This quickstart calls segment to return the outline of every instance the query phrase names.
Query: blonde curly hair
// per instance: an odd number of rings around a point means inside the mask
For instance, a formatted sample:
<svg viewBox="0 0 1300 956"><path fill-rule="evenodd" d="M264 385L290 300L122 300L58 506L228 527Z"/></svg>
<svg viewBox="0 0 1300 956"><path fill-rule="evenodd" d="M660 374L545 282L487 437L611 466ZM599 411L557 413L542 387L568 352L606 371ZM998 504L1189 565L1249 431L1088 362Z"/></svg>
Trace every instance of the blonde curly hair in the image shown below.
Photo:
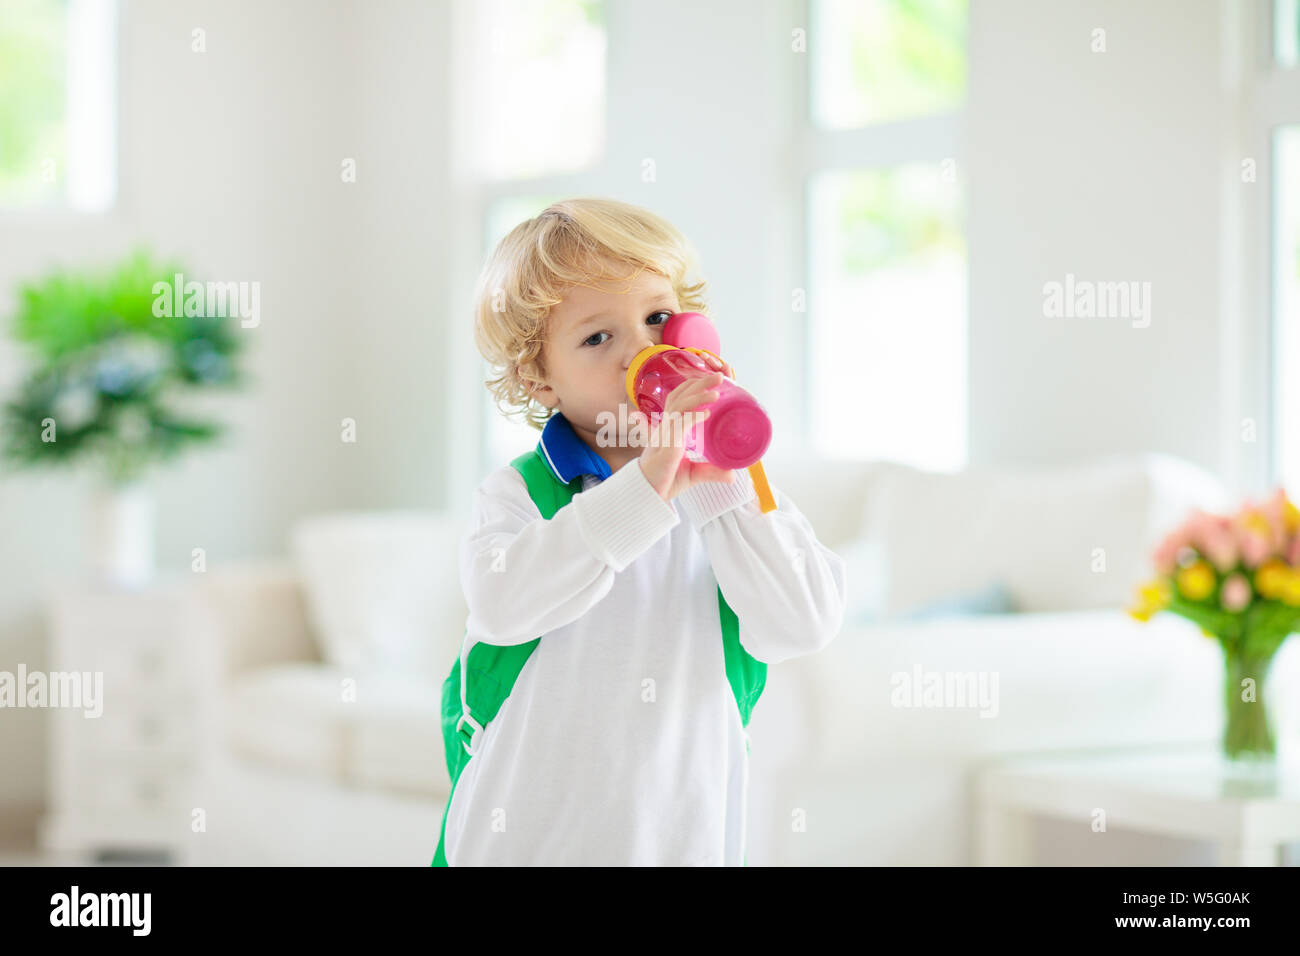
<svg viewBox="0 0 1300 956"><path fill-rule="evenodd" d="M484 382L505 417L518 416L540 432L553 411L535 400L528 385L545 379L543 350L551 308L561 302L568 287L601 278L631 278L609 275L608 266L651 271L669 279L682 311L706 312L703 280L689 285L686 274L697 265L694 248L672 224L643 208L606 198L575 198L552 203L535 218L520 223L500 241L483 268L474 296L475 340L477 348L490 365L494 376Z"/></svg>

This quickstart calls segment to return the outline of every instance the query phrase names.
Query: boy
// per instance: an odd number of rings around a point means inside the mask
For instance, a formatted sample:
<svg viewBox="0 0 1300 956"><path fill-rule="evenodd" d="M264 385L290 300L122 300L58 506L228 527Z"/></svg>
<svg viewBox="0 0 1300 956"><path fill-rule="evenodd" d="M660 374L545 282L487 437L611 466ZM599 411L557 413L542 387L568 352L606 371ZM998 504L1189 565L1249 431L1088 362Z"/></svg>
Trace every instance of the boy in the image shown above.
<svg viewBox="0 0 1300 956"><path fill-rule="evenodd" d="M673 226L641 208L610 200L576 199L555 204L505 237L483 270L476 307L475 342L501 375L487 383L497 398L540 429L545 476L563 486L581 477L581 490L545 521L518 469L503 466L481 484L460 560L469 613L463 653L478 642L507 647L539 639L495 717L478 731L446 808L438 855L450 865L744 865L749 742L724 662L720 594L734 613L740 645L757 662L774 663L826 647L841 625L845 598L843 562L820 543L796 506L773 486L777 510L762 514L748 474L685 459L680 437L690 417L704 418L723 374L685 382L668 396L665 415L637 445L601 426L638 417L623 389L628 364L645 346L662 343L662 324L675 312L704 310L700 284L686 284L691 249Z"/></svg>

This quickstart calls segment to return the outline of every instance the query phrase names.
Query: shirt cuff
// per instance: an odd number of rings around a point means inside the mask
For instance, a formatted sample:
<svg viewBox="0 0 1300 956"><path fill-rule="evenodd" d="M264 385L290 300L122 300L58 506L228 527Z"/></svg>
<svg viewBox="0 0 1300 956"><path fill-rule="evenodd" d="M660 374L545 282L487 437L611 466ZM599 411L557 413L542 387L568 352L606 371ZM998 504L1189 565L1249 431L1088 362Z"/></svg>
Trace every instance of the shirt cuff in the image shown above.
<svg viewBox="0 0 1300 956"><path fill-rule="evenodd" d="M731 483L707 481L691 486L678 494L677 498L692 526L698 531L709 521L728 511L732 510L756 499L757 495L748 469L733 469L734 479Z"/></svg>
<svg viewBox="0 0 1300 956"><path fill-rule="evenodd" d="M574 496L573 501L579 529L595 555L618 573L681 521L671 502L664 500L645 477L638 458L629 462L598 484Z"/></svg>

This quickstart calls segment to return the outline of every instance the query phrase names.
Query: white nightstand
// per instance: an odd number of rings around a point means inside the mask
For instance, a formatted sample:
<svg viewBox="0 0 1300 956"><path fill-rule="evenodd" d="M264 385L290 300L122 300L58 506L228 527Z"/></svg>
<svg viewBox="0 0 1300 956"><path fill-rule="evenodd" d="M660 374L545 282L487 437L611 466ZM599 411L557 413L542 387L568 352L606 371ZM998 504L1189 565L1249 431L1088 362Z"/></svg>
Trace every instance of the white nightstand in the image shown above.
<svg viewBox="0 0 1300 956"><path fill-rule="evenodd" d="M1162 747L1023 757L1002 761L979 772L976 780L974 850L977 865L1025 865L1032 862L1032 814L1070 820L1089 828L1098 810L1104 810L1106 826L1217 843L1220 865L1278 866L1283 845L1300 840L1300 765L1280 740L1277 764L1271 777L1230 769L1215 746Z"/></svg>
<svg viewBox="0 0 1300 956"><path fill-rule="evenodd" d="M50 707L48 811L39 828L41 848L58 853L165 851L175 863L187 863L194 838L194 809L203 806L195 786L212 750L216 661L186 598L192 574L163 575L154 585L138 590L113 590L82 579L70 579L51 587L47 599L51 641L47 675L78 673L91 684L101 674L100 717L87 716L93 707Z"/></svg>

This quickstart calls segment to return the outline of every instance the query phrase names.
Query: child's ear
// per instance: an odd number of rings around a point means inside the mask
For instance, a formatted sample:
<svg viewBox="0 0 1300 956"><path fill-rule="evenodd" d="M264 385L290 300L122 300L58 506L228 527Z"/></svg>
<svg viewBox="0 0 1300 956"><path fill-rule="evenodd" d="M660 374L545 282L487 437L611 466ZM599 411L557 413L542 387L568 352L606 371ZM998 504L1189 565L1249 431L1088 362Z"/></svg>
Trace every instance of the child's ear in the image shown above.
<svg viewBox="0 0 1300 956"><path fill-rule="evenodd" d="M556 408L558 401L553 389L548 386L542 386L534 391L534 396L538 402L550 409Z"/></svg>
<svg viewBox="0 0 1300 956"><path fill-rule="evenodd" d="M555 409L557 402L554 389L543 382L528 376L521 376L531 397L547 408Z"/></svg>

